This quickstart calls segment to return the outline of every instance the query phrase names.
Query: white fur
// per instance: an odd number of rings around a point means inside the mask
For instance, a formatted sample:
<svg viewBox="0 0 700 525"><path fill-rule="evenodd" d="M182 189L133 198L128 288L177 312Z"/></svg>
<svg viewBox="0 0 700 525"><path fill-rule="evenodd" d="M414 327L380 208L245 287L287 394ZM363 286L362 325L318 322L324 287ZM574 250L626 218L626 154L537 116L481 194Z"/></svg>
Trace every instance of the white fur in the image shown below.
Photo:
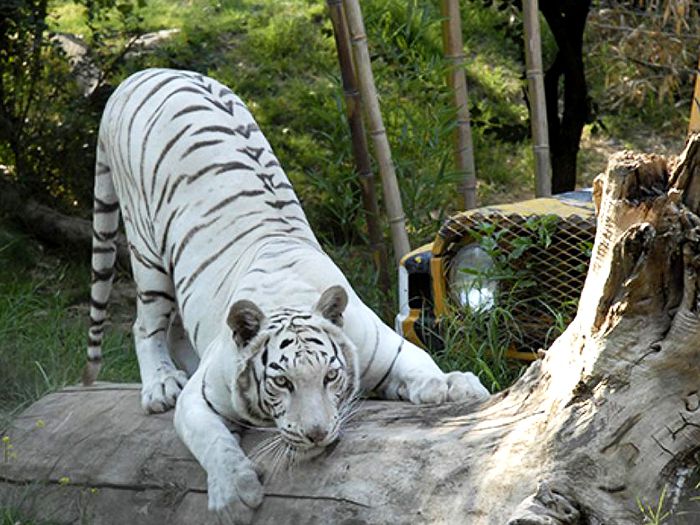
<svg viewBox="0 0 700 525"><path fill-rule="evenodd" d="M230 431L231 421L252 420L257 424L275 424L258 418L247 409L235 382L246 361L226 321L231 305L242 300L252 301L267 317L285 307L311 312L323 291L341 285L349 297L336 338L339 343L347 337L348 367L355 367L361 391L374 390L387 399L405 399L417 404L484 399L489 393L471 373L443 374L427 353L393 332L359 299L342 273L321 249L270 146L243 103L218 82L190 72L147 70L128 78L109 99L100 129L96 191L96 198L108 203L119 201L132 251L134 275L139 290L138 315L134 330L143 386L142 401L145 410L159 412L175 405L175 426L181 438L208 474L209 506L226 523L249 523L264 494L252 464L239 447L237 436ZM286 420L302 427L325 425L336 415L328 404L327 416L312 416L303 410L291 413ZM97 248L109 247L116 213L95 214L95 228L105 240L94 241ZM99 324L111 281L93 284L94 321ZM95 252L92 266L99 270L113 266L113 256ZM90 356L98 361L101 328L93 326ZM192 374L180 392L186 378L174 365L171 356Z"/></svg>

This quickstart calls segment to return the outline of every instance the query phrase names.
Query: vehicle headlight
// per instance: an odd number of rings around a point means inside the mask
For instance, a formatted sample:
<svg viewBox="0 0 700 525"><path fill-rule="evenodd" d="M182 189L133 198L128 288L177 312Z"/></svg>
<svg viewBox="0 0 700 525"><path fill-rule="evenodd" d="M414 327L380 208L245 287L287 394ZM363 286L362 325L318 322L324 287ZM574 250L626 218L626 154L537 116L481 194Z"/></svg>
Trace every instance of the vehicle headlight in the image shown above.
<svg viewBox="0 0 700 525"><path fill-rule="evenodd" d="M496 281L488 278L488 273L494 266L493 260L484 249L477 244L469 244L460 249L450 262L450 267L448 273L448 280L451 296L459 305L467 307L475 311L488 310L494 306L497 287Z"/></svg>

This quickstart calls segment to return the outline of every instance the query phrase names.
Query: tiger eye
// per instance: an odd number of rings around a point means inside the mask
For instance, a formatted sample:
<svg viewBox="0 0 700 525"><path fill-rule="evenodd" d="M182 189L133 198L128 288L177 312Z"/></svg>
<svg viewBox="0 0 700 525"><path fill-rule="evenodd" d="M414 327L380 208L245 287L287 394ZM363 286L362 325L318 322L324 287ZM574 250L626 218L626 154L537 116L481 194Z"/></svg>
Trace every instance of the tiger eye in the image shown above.
<svg viewBox="0 0 700 525"><path fill-rule="evenodd" d="M328 383L334 381L338 376L338 370L336 369L330 369L326 374L325 379L325 383Z"/></svg>
<svg viewBox="0 0 700 525"><path fill-rule="evenodd" d="M291 384L287 378L283 376L277 376L273 378L272 379L274 384L280 388L284 388L291 389Z"/></svg>

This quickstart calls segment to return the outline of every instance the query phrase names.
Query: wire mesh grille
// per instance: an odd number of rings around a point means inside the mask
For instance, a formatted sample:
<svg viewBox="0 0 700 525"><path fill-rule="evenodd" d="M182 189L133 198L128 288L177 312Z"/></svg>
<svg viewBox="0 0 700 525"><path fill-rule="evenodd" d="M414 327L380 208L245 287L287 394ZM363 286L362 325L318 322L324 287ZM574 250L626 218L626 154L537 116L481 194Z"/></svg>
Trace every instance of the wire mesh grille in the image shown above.
<svg viewBox="0 0 700 525"><path fill-rule="evenodd" d="M499 302L505 303L520 328L518 350L536 351L549 346L573 317L587 272L591 249L595 234L595 216L583 209L581 214L564 217L555 215L545 216L537 215L503 214L498 212L461 214L447 221L441 229L440 235L452 245L449 251L454 252L465 243L471 242L483 232L487 230L496 241L499 251L504 254L512 271L512 278L499 281ZM541 228L533 227L533 218L540 221L543 217L547 218L547 239L543 242ZM523 252L517 257L509 256L519 249ZM524 287L523 279L528 281Z"/></svg>

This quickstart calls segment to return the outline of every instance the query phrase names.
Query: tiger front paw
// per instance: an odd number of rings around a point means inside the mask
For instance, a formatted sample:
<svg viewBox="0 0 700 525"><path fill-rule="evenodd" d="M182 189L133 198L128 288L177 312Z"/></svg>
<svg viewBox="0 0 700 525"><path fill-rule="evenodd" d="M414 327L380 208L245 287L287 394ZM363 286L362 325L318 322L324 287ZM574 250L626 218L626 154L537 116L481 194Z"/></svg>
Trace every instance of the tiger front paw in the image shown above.
<svg viewBox="0 0 700 525"><path fill-rule="evenodd" d="M141 391L141 402L143 410L149 413L157 413L164 412L174 407L178 396L188 379L185 373L171 366L162 366L155 371L151 377L144 379Z"/></svg>
<svg viewBox="0 0 700 525"><path fill-rule="evenodd" d="M485 388L477 377L472 372L460 372L458 371L445 374L448 386L447 399L448 402L482 401L490 396L489 391Z"/></svg>
<svg viewBox="0 0 700 525"><path fill-rule="evenodd" d="M431 376L418 378L407 385L408 399L414 404L439 404L445 402L455 402L480 401L488 398L490 394L475 375L469 372L453 372L440 376Z"/></svg>
<svg viewBox="0 0 700 525"><path fill-rule="evenodd" d="M255 510L263 501L263 487L251 465L239 465L232 468L226 468L223 463L220 469L208 474L208 504L209 510L215 513L218 523L228 525L247 525L252 522Z"/></svg>

